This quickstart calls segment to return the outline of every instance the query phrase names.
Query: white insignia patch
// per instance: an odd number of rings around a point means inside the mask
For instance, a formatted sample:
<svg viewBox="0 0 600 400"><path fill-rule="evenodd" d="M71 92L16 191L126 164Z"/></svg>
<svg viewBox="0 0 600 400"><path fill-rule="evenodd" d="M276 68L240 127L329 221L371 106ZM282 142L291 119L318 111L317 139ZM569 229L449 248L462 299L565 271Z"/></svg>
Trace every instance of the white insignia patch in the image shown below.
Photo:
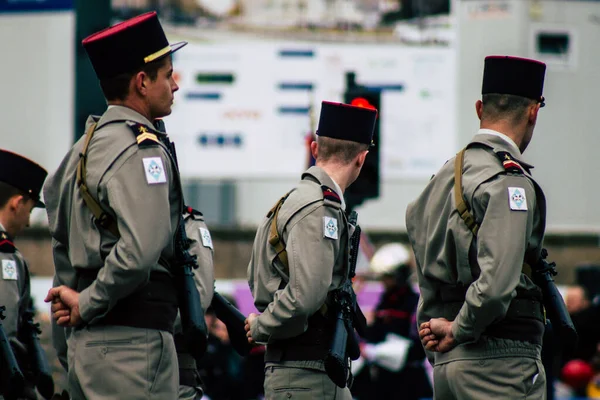
<svg viewBox="0 0 600 400"><path fill-rule="evenodd" d="M4 280L17 280L18 276L17 273L16 262L13 260L2 260L2 276Z"/></svg>
<svg viewBox="0 0 600 400"><path fill-rule="evenodd" d="M199 227L202 244L206 247L214 250L211 236L209 230L205 228Z"/></svg>
<svg viewBox="0 0 600 400"><path fill-rule="evenodd" d="M338 228L337 219L332 217L323 217L324 227L324 237L334 239L338 239Z"/></svg>
<svg viewBox="0 0 600 400"><path fill-rule="evenodd" d="M526 194L524 189L520 187L508 187L508 192L510 209L513 210L525 211L528 210L527 205Z"/></svg>
<svg viewBox="0 0 600 400"><path fill-rule="evenodd" d="M144 169L147 181L148 184L152 184L165 183L167 180L165 171L161 157L149 157L147 158L143 158Z"/></svg>

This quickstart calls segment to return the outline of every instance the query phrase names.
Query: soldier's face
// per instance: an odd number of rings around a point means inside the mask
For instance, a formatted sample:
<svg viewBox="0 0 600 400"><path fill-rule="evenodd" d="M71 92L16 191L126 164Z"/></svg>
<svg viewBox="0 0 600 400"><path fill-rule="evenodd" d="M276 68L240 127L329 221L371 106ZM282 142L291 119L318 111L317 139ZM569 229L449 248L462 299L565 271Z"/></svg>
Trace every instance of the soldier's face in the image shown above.
<svg viewBox="0 0 600 400"><path fill-rule="evenodd" d="M169 115L171 112L174 98L174 94L179 88L174 79L173 74L173 68L171 58L167 57L165 61L158 71L156 80L150 82L148 86L148 101L151 113L153 118L160 118Z"/></svg>

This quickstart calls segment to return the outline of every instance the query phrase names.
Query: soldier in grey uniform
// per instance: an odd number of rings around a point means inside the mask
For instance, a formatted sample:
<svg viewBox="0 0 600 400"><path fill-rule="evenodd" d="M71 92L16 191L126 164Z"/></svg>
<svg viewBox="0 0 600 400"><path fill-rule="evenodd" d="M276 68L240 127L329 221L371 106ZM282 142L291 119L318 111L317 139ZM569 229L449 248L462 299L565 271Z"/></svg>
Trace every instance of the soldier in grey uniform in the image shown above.
<svg viewBox="0 0 600 400"><path fill-rule="evenodd" d="M246 321L247 336L251 343L266 343L265 399L351 399L349 388L340 389L326 375L323 362L332 338L334 321L326 312L329 293L341 286L347 276L349 238L351 233L347 220L343 198L344 191L359 175L370 145L377 113L373 110L336 103L323 102L317 134L317 141L310 145L317 164L305 172L297 186L274 207L260 225L255 238L251 260L248 267L248 280L255 304L261 315L250 314Z"/></svg>
<svg viewBox="0 0 600 400"><path fill-rule="evenodd" d="M49 291L46 301L52 302L52 312L58 326L69 327L67 359L69 392L72 399L175 399L178 395L178 371L173 329L177 311L177 294L173 277L174 235L180 222L183 204L178 172L166 146L166 134L154 129L154 120L170 114L174 92L179 89L173 78L171 54L187 43L169 44L155 13L149 12L84 38L83 45L98 77L109 106L101 118L88 118L85 135L71 149L44 188L56 267L55 287ZM58 342L64 332L57 334Z"/></svg>
<svg viewBox="0 0 600 400"><path fill-rule="evenodd" d="M5 319L1 322L7 337L11 343L18 362L28 382L23 398L36 399L37 395L31 381L30 371L26 355L28 350L22 337L27 323L25 317L27 312L32 310L30 290L30 277L27 264L23 256L14 245L13 239L29 225L31 211L35 207L43 208L44 204L40 201L39 196L43 183L47 175L46 170L36 163L20 155L4 150L0 150L0 256L2 271L0 282L0 306L6 306Z"/></svg>
<svg viewBox="0 0 600 400"><path fill-rule="evenodd" d="M190 242L189 252L197 258L199 267L193 270L195 282L200 295L204 313L211 303L214 291L214 276L213 257L214 249L211 235L202 213L188 206L183 214L185 225L186 233ZM186 351L184 342L179 336L181 329L179 315L174 324L174 333L179 369L179 400L197 400L202 398L203 392L196 362L192 355ZM63 367L67 370L67 345L66 338L69 334L71 328L62 328L53 324L53 343ZM66 265L57 261L56 265Z"/></svg>
<svg viewBox="0 0 600 400"><path fill-rule="evenodd" d="M538 259L541 252L546 216L545 196L531 175L531 166L524 161L522 154L530 143L540 108L545 103L542 94L546 64L533 60L502 56L486 57L483 77L482 100L475 102L481 128L463 151L446 163L431 180L416 201L409 205L406 214L407 231L416 257L421 296L418 307L418 318L422 342L434 367L434 393L436 399L544 399L546 379L540 356L545 320L540 289L532 282L530 266Z"/></svg>

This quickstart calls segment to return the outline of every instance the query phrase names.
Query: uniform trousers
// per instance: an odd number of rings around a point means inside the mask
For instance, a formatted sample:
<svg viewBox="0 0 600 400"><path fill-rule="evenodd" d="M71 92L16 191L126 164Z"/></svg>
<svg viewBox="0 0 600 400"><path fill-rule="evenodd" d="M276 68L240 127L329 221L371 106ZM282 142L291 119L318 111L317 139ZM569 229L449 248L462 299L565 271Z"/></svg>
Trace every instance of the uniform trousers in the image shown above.
<svg viewBox="0 0 600 400"><path fill-rule="evenodd" d="M434 400L486 400L491 399L505 400L509 399L536 400L546 400L546 377L544 368L540 359L525 357L499 357L483 359L451 361L434 367Z"/></svg>
<svg viewBox="0 0 600 400"><path fill-rule="evenodd" d="M265 378L264 387L266 400L288 400L292 399L301 400L352 400L351 392L347 387L342 389L335 385L325 372L320 370L315 369L278 365L270 362L265 368Z"/></svg>
<svg viewBox="0 0 600 400"><path fill-rule="evenodd" d="M156 400L177 399L179 384L178 362L172 333L158 330L120 326L102 326L92 325L77 330L73 330L68 340L68 390L72 400L112 400L117 399L140 400Z"/></svg>

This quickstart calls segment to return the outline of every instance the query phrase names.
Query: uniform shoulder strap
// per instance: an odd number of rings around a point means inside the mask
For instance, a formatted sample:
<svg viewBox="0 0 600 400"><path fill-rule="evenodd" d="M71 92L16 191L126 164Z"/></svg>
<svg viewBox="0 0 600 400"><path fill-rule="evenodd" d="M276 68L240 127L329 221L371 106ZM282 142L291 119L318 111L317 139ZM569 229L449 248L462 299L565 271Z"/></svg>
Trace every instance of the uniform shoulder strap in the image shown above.
<svg viewBox="0 0 600 400"><path fill-rule="evenodd" d="M132 121L127 121L126 123L133 132L135 134L138 146L141 147L155 146L160 144L160 141L157 136L157 132L152 128L140 123Z"/></svg>
<svg viewBox="0 0 600 400"><path fill-rule="evenodd" d="M92 212L99 224L104 228L108 230L114 235L118 237L119 235L117 224L113 217L104 211L104 210L91 194L86 184L87 160L87 156L89 145L97 126L97 122L90 126L90 127L86 133L86 137L77 167L76 180L80 193L86 205Z"/></svg>
<svg viewBox="0 0 600 400"><path fill-rule="evenodd" d="M474 236L476 236L479 229L479 225L476 222L464 198L462 184L462 171L464 163L464 155L466 147L457 153L454 165L454 193L456 208L460 216Z"/></svg>
<svg viewBox="0 0 600 400"><path fill-rule="evenodd" d="M340 197L334 190L329 187L325 185L321 185L321 187L323 195L323 199L326 205L331 206L335 208L340 209L342 204L342 201Z"/></svg>
<svg viewBox="0 0 600 400"><path fill-rule="evenodd" d="M505 151L496 151L494 152L502 164L506 172L515 174L519 174L523 175L525 174L524 169L518 161L514 159L510 153Z"/></svg>
<svg viewBox="0 0 600 400"><path fill-rule="evenodd" d="M3 253L12 254L16 252L16 248L14 244L11 239L6 232L2 231L0 231L0 253Z"/></svg>

